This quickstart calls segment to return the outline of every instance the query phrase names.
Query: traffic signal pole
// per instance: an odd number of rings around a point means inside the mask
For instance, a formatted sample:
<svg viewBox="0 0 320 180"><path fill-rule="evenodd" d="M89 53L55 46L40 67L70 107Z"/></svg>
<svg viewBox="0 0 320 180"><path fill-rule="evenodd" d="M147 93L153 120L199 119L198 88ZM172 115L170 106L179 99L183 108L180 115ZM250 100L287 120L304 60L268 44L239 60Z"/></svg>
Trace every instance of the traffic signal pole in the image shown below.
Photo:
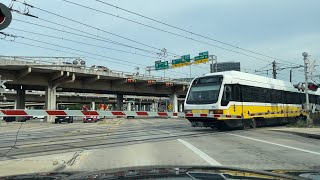
<svg viewBox="0 0 320 180"><path fill-rule="evenodd" d="M309 56L308 53L304 52L303 51L302 55L304 58L304 63L305 79L305 92L306 100L306 104L305 108L307 112L307 124L309 125L313 125L313 121L309 116L310 109L309 108L309 104L308 87L308 66L309 62L308 57Z"/></svg>

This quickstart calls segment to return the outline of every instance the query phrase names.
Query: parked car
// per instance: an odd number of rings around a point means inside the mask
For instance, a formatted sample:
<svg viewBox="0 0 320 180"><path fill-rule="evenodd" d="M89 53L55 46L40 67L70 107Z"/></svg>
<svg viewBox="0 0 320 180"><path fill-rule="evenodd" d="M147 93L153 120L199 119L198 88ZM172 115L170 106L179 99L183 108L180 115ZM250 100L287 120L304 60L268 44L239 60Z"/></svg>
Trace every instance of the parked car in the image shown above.
<svg viewBox="0 0 320 180"><path fill-rule="evenodd" d="M99 116L87 116L83 117L83 123L93 122L97 122L99 118L97 117Z"/></svg>
<svg viewBox="0 0 320 180"><path fill-rule="evenodd" d="M71 116L56 116L55 118L55 122L56 124L59 123L65 122L69 123L73 123L73 117Z"/></svg>
<svg viewBox="0 0 320 180"><path fill-rule="evenodd" d="M46 116L35 115L37 116L33 116L33 119L44 119L45 117Z"/></svg>
<svg viewBox="0 0 320 180"><path fill-rule="evenodd" d="M3 117L3 120L7 122L11 122L16 121L18 117L10 116L8 117ZM26 122L26 121L31 119L33 117L29 116L24 116L26 117L22 117L22 119L18 121L21 122Z"/></svg>
<svg viewBox="0 0 320 180"><path fill-rule="evenodd" d="M91 69L97 71L101 71L110 72L109 68L108 68L104 66L98 66L95 65L91 66Z"/></svg>

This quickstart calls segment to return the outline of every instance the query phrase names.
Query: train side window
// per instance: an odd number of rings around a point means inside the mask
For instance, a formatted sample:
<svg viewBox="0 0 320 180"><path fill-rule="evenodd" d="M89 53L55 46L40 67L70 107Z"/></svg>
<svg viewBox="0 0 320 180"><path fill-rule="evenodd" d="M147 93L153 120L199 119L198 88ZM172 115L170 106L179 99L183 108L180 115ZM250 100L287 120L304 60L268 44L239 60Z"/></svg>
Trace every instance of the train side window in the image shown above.
<svg viewBox="0 0 320 180"><path fill-rule="evenodd" d="M263 91L262 97L264 97L264 99L263 99L265 103L270 103L271 101L271 90L269 89L264 88Z"/></svg>
<svg viewBox="0 0 320 180"><path fill-rule="evenodd" d="M227 104L231 101L229 100L232 100L232 89L230 85L225 85L225 86L222 99L221 101L221 105L224 106L229 105Z"/></svg>
<svg viewBox="0 0 320 180"><path fill-rule="evenodd" d="M242 84L241 88L242 96L242 101L246 102L250 102L249 97L250 99L250 92L248 87L247 86L243 86Z"/></svg>
<svg viewBox="0 0 320 180"><path fill-rule="evenodd" d="M270 90L271 92L271 103L277 103L277 90L272 89Z"/></svg>
<svg viewBox="0 0 320 180"><path fill-rule="evenodd" d="M232 94L233 92L232 99L234 101L238 101L239 103L240 99L240 86L238 85L233 85L232 88Z"/></svg>
<svg viewBox="0 0 320 180"><path fill-rule="evenodd" d="M304 104L306 101L306 97L304 93L300 93L301 103L302 104Z"/></svg>
<svg viewBox="0 0 320 180"><path fill-rule="evenodd" d="M315 95L309 95L310 97L310 103L315 103L316 101Z"/></svg>

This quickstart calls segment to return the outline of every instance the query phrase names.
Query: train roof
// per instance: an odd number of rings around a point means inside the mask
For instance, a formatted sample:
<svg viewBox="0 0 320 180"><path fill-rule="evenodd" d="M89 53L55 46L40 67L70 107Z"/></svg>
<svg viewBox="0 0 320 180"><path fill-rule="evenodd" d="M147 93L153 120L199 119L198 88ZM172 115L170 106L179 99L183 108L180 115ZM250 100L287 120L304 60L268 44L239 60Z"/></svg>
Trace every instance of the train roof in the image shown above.
<svg viewBox="0 0 320 180"><path fill-rule="evenodd" d="M298 89L294 88L293 84L291 82L275 79L262 76L243 72L235 71L223 71L225 72L209 73L203 76L206 76L221 75L224 77L224 81L227 83L236 84L238 83L244 85L260 87L274 89L290 91L295 92L299 92ZM320 87L316 92L310 91L309 90L310 94L315 94L320 95Z"/></svg>

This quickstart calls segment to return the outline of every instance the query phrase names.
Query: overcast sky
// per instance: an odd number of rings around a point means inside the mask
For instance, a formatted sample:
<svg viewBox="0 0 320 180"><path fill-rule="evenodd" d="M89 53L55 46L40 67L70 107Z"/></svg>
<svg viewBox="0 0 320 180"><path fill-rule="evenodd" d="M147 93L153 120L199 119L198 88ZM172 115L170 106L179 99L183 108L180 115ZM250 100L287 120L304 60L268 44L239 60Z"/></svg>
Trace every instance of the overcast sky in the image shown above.
<svg viewBox="0 0 320 180"><path fill-rule="evenodd" d="M0 55L25 56L76 56L80 55L86 60L88 65L104 65L111 69L132 72L136 66L141 68L140 73L144 73L144 69L141 65L149 66L154 65L155 55L135 49L87 38L56 31L20 22L16 19L26 21L88 36L96 35L95 39L103 38L115 41L137 48L153 51L159 51L149 47L126 40L107 33L103 31L107 31L159 49L165 48L171 53L180 55L189 54L193 57L202 51L206 51L217 56L219 62L239 61L243 70L248 72L268 66L264 69L270 69L271 65L267 66L273 59L246 52L206 39L174 29L103 4L93 0L68 0L106 12L121 16L132 20L208 43L213 45L204 44L162 32L114 17L67 3L60 0L24 0L34 6L81 22L102 30L100 31L44 12L34 8L29 9L30 14L67 26L90 33L86 34L55 25L33 18L13 13L14 20L10 26L12 28L50 35L96 45L101 47L97 47L32 34L10 29L2 30L4 32L83 51L81 52L32 41L27 39L18 38L14 41L65 51L61 52L38 48L0 40ZM301 53L305 51L312 55L311 59L320 61L320 25L319 21L320 13L320 1L316 0L258 0L157 0L102 0L104 1L175 26L180 27L199 34L246 49L281 59L286 61L277 61L279 67L294 66L298 64L303 64ZM186 67L167 71L165 76L178 77L189 77L190 69ZM209 72L208 63L196 66L192 66L191 71L192 77ZM294 82L302 81L302 68L293 71ZM112 48L150 56L152 57L147 57L109 50L102 47ZM241 52L258 58L249 57L215 47L219 46ZM289 74L288 70L279 71L278 78L288 80ZM15 2L13 8L24 10L23 5ZM123 60L123 62L116 63L114 59L107 59L111 57ZM0 2L9 5L11 0L1 0ZM163 75L164 71L151 73L155 75ZM266 72L258 74L266 75Z"/></svg>

